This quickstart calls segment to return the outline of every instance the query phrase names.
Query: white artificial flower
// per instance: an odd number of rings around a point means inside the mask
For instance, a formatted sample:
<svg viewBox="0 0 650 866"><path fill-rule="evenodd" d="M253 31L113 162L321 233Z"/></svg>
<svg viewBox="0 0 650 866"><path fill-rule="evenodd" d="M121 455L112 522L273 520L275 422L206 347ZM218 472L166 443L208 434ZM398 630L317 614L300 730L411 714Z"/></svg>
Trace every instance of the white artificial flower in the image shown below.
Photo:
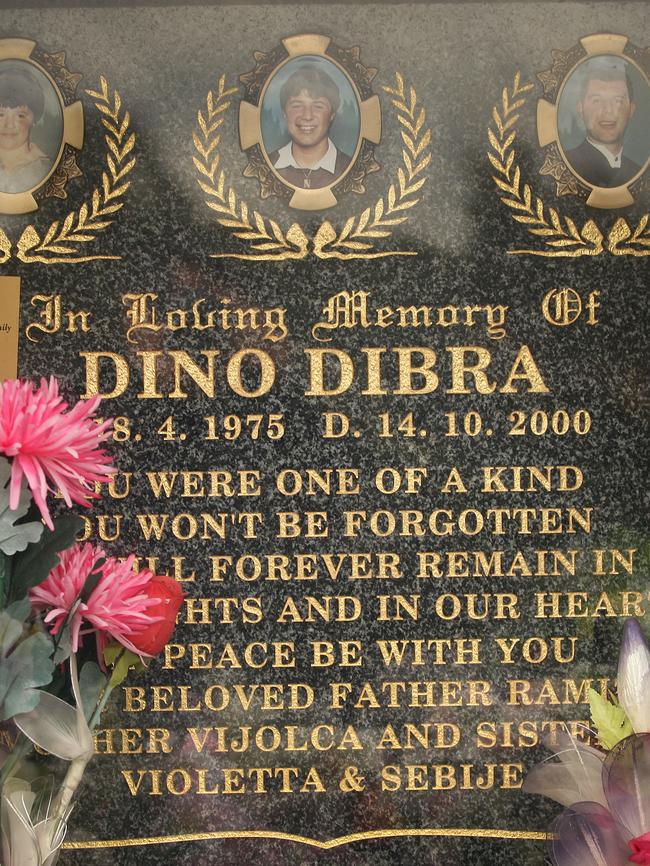
<svg viewBox="0 0 650 866"><path fill-rule="evenodd" d="M639 623L634 619L626 620L619 659L618 674L618 698L630 721L636 734L650 732L650 651Z"/></svg>

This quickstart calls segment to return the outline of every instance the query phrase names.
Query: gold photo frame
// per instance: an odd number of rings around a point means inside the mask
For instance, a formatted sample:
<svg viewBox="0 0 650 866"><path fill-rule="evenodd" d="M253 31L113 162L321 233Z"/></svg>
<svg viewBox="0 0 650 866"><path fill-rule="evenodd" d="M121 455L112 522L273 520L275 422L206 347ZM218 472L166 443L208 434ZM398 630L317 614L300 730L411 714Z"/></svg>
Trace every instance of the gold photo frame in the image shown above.
<svg viewBox="0 0 650 866"><path fill-rule="evenodd" d="M5 109L7 120L0 120L0 214L24 214L38 209L40 201L51 196L67 198L65 187L70 178L82 175L76 163L75 152L83 148L84 134L84 116L82 103L75 97L76 88L81 76L65 69L65 54L47 54L39 49L35 41L19 38L0 39L0 85L4 81L6 88L16 94L24 86L29 93L40 92L40 105L57 106L49 114L49 129L45 130L45 137L56 137L46 152L30 141L32 123L38 120L30 108L17 119L18 108ZM16 149L17 140L21 149L31 151L31 160L18 162L16 157L3 159L3 150L12 151ZM16 133L17 123L23 123L22 128ZM20 101L20 96L14 97L13 102Z"/></svg>
<svg viewBox="0 0 650 866"><path fill-rule="evenodd" d="M579 76L587 77L588 64L600 63L607 64L613 69L618 67L622 82L629 81L630 70L634 70L635 78L643 82L646 89L646 102L650 102L650 59L647 53L632 44L626 36L608 33L590 35L580 39L579 44L565 51L553 51L554 66L537 75L544 87L545 98L539 99L537 106L537 134L540 147L544 149L546 159L539 173L555 178L557 195L574 195L584 199L587 205L601 209L620 209L634 204L636 196L647 187L646 173L650 165L650 143L646 149L645 159L639 165L625 155L626 143L616 158L605 154L606 146L599 140L594 144L584 123L584 137L582 146L569 149L562 128L563 115L567 114L568 88L575 90ZM626 92L627 107L622 109L623 116L616 121L613 116L607 121L612 136L625 134L637 104L628 83L621 86ZM590 168L587 159L593 150L592 164L616 165L616 172ZM599 185L599 179L606 176L615 178L619 171L621 175L621 184L614 181ZM643 127L645 140L650 142L650 128ZM640 119L650 124L650 115ZM593 79L599 73L590 73Z"/></svg>
<svg viewBox="0 0 650 866"><path fill-rule="evenodd" d="M274 195L284 199L291 208L310 211L325 210L337 205L339 194L350 192L363 193L365 176L381 168L374 157L374 146L380 143L382 121L379 97L371 91L371 83L378 70L365 67L360 60L358 48L344 49L334 44L328 36L302 34L283 39L280 45L268 53L255 52L256 65L253 70L240 76L245 92L239 107L239 135L241 149L249 156L244 176L258 179L262 199ZM272 91L280 76L287 76L292 68L298 75L308 64L313 68L327 69L341 81L353 98L347 100L349 127L356 125L354 151L348 154L336 146L336 169L333 162L327 176L321 170L316 187L312 181L312 168L296 168L281 173L278 159L271 158L265 124L264 112L266 98L278 100ZM286 145L290 148L292 140L288 132ZM335 115L335 110L329 120L330 124ZM316 123L311 121L310 131Z"/></svg>

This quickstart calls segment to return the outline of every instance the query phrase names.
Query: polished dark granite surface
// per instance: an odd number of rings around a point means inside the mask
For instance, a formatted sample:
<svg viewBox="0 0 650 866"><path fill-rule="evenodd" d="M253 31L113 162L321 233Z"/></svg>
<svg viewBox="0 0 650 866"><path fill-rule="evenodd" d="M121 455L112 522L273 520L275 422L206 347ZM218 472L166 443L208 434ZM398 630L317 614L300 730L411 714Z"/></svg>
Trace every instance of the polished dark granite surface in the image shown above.
<svg viewBox="0 0 650 866"><path fill-rule="evenodd" d="M543 159L535 138L535 101L542 95L536 73L551 66L551 50L567 49L588 33L619 32L643 48L649 41L646 3L524 3L13 8L3 3L2 35L35 39L47 52L64 51L70 70L84 72L80 88L96 88L102 74L128 110L137 140L125 205L87 250L121 259L63 265L23 264L13 259L1 269L22 278L22 324L37 321L45 302L33 296L60 296L63 311L91 311L91 331L41 336L37 344L22 336L20 374L57 375L70 396L86 390L83 353L115 352L131 367L131 384L103 413L130 418L130 439L113 446L121 471L133 475L127 500L105 496L91 515L103 515L111 552L158 557L158 568L174 571L174 556L190 598L261 598L262 622L242 622L233 603L232 622L211 606L211 623L180 623L175 639L180 644L213 644L219 654L227 641L239 656L247 643L294 642L296 668L189 670L189 651L173 670L157 659L143 679L130 685L146 689L147 709L128 712L125 693L114 695L104 717L105 727L169 730L170 753L99 755L89 770L72 820L69 841L259 832L259 836L65 851L60 862L72 866L245 863L339 866L353 858L364 865L544 863L544 842L525 838L530 831L544 831L559 807L521 793L503 765L532 765L547 753L524 740L517 743L517 724L589 719L585 700L565 695L565 680L613 678L623 619L607 616L536 618L536 592L588 592L592 606L607 589L618 614L623 590L647 594L647 265L644 257L601 255L566 259L507 254L507 250L544 247L499 203L487 157L492 108L517 74L536 87L520 112L516 156L523 174L548 204L582 225L590 218L607 234L621 215L636 224L647 207L647 194L624 211L595 211L576 198L557 199L551 176L539 176ZM248 243L217 223L198 184L192 135L209 91L253 68L253 52L273 50L285 35L315 33L329 35L339 47L361 46L361 62L379 69L371 87L380 96L384 130L374 154L381 168L366 177L366 192L341 194L339 204L327 212L291 212L280 198L260 199L257 180L243 176L235 106L226 111L219 147L229 183L246 202L286 230L295 220L311 238L326 218L338 229L384 195L403 160L401 129L384 86L394 86L397 71L426 112L431 157L420 201L375 249L418 255L342 261L309 256L280 262L210 257L218 253L250 253ZM542 533L511 520L503 532L373 533L364 518L357 538L345 534L344 512L575 508L582 516L591 507L589 531ZM503 336L490 335L480 312L473 327L339 328L330 342L317 342L312 330L330 297L343 290L364 292L371 312L382 306L507 306ZM241 580L229 569L223 581L211 580L214 556L260 557L274 554L398 553L403 576L397 579ZM126 296L153 293L159 316L205 298L204 308L283 308L288 335L274 342L258 332L190 329L138 332L129 343ZM371 697L330 707L331 683L490 681L491 706L373 707ZM538 560L526 574L417 578L420 558L426 552L503 551L504 570L518 550L531 566L535 550L575 551L576 573L544 574ZM40 230L79 207L102 173L107 143L91 98L84 96L87 141L78 159L84 177L69 182L67 202L48 199L34 216L3 217L0 224L15 242L30 220ZM259 470L259 496L155 496L146 472ZM195 747L209 727L228 728L226 739L240 737L240 727L293 726L298 740L319 724L333 728L336 748L266 751L268 739L244 752ZM215 397L209 397L184 377L187 400L167 396L174 388L171 366L162 359L157 387L165 397L142 400L142 352L186 351L205 370L205 351L217 350ZM224 768L296 767L302 781L314 766L326 791L200 794L222 784ZM482 466L577 466L584 476L579 490L483 490ZM285 469L357 469L360 489L347 495L282 495L274 485L278 471ZM345 393L330 397L309 396L308 349L335 347L354 359L358 376ZM224 362L242 349L261 349L273 359L276 381L266 395L248 400L228 387ZM451 394L450 346L478 346L490 352L494 393ZM428 347L438 354L439 388L419 398L393 392L398 389L397 347ZM242 708L235 684L307 684L314 689L313 706L305 710ZM302 610L305 596L356 596L363 613L351 622L277 621L289 595ZM509 435L517 413L589 410L589 435ZM460 742L450 748L377 749L390 724L404 743L404 724L460 726ZM541 312L550 289L575 288L586 305L592 292L599 304L595 326L585 312L573 326L550 326ZM231 704L222 711L153 709L151 686L192 686L187 706L214 684ZM518 618L440 617L466 595L518 595ZM416 665L384 666L377 641L437 640L443 657ZM223 416L284 415L285 437L226 440ZM275 513L328 511L330 535L325 538L277 538ZM362 641L365 662L359 666L309 667L312 641ZM501 392L522 346L527 346L549 392ZM407 466L427 469L420 490L381 493L374 483L384 466L405 474ZM419 594L419 620L378 621L379 596ZM635 550L633 573L596 574L594 550ZM383 347L384 395L368 391L362 348ZM197 535L188 541L193 518L180 518L159 540L144 540L146 514L196 515ZM323 439L322 412L344 412L361 436ZM428 766L429 790L404 790L407 764ZM364 838L342 845L344 837L374 831L435 830L441 835ZM478 664L458 664L456 639L480 641ZM509 681L529 680L531 706L509 704ZM450 790L436 790L433 766L451 765L457 780ZM225 539L203 525L201 514L230 514ZM480 412L484 427L478 436L464 435L461 421L466 412ZM396 765L401 791L381 790L381 766ZM497 724L502 745L490 748L487 734L477 743L476 725ZM361 791L340 790L347 766L364 778ZM144 773L137 796L130 793L140 771L159 771L162 794L148 794L156 775ZM496 764L494 786L477 791L475 775ZM541 643L529 643L530 662L519 649L528 639L542 638L550 657L537 664ZM241 513L259 512L255 537L246 537ZM353 727L361 748L339 748L345 728ZM496 641L519 638L509 665ZM172 413L177 438L168 442L158 431ZM402 435L395 427L410 411L416 436ZM447 413L456 412L461 435L449 437ZM444 487L454 466L467 489ZM394 437L381 437L381 414L389 413ZM244 387L257 385L257 368L244 367ZM102 361L103 390L111 390L110 362ZM220 439L205 440L212 416ZM569 664L553 660L553 638ZM471 838L476 831L493 830L497 838ZM414 789L427 771L414 771Z"/></svg>

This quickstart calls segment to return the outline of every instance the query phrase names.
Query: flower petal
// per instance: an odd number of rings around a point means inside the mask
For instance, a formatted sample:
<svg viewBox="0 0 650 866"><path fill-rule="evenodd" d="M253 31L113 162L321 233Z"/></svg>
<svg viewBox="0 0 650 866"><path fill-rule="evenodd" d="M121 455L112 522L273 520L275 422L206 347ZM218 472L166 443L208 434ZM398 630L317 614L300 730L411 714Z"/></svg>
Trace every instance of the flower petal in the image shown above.
<svg viewBox="0 0 650 866"><path fill-rule="evenodd" d="M629 846L634 853L630 858L630 863L643 864L650 864L650 832L640 837L630 840Z"/></svg>
<svg viewBox="0 0 650 866"><path fill-rule="evenodd" d="M619 825L609 811L596 803L579 803L563 812L552 826L553 837L549 841L549 852L554 866L629 866L628 858L631 852L626 843L625 829Z"/></svg>
<svg viewBox="0 0 650 866"><path fill-rule="evenodd" d="M650 831L650 733L628 737L619 744L607 755L603 765L603 784L609 807L614 817L628 829L630 837L638 837Z"/></svg>
<svg viewBox="0 0 650 866"><path fill-rule="evenodd" d="M607 803L602 783L602 767L604 754L577 740L568 733L559 733L555 740L557 749L552 757L533 767L526 776L523 787L524 792L550 797L566 807L582 801L596 802L605 807Z"/></svg>
<svg viewBox="0 0 650 866"><path fill-rule="evenodd" d="M73 760L83 755L92 754L92 738L85 722L81 726L79 718L79 710L62 700L46 692L42 692L39 702L34 710L15 716L14 721L18 728L35 744L46 751L64 760Z"/></svg>
<svg viewBox="0 0 650 866"><path fill-rule="evenodd" d="M6 782L3 789L1 811L3 866L40 866L40 853L30 815L34 799L29 783L14 777Z"/></svg>
<svg viewBox="0 0 650 866"><path fill-rule="evenodd" d="M633 619L626 620L619 659L618 674L618 697L629 718L636 733L650 732L650 652L639 623Z"/></svg>
<svg viewBox="0 0 650 866"><path fill-rule="evenodd" d="M34 830L39 848L42 866L54 866L58 858L58 854L67 832L67 823L56 818L50 818L39 823L34 826Z"/></svg>
<svg viewBox="0 0 650 866"><path fill-rule="evenodd" d="M11 380L0 383L0 453L12 459L12 477L10 491L12 510L18 500L21 479L24 474L43 518L50 529L52 523L46 501L47 492L58 488L67 504L75 502L86 506L96 495L92 483L106 481L115 470L106 454L100 447L110 434L110 422L96 425L92 416L98 404L97 399L78 403L71 408L59 395L57 381L52 377L48 383L44 378L36 388L31 381Z"/></svg>

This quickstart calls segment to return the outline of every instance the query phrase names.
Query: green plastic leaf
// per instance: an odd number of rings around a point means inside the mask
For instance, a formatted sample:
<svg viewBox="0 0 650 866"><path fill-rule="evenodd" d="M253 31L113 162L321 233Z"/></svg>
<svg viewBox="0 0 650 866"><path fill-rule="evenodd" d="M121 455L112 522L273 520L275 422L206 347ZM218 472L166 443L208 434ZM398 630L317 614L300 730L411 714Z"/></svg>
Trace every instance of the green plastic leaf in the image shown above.
<svg viewBox="0 0 650 866"><path fill-rule="evenodd" d="M139 656L128 650L119 644L109 644L104 651L104 659L107 665L113 667L109 683L109 687L113 689L120 685L129 673L130 669L133 669L135 674L142 672L146 669Z"/></svg>
<svg viewBox="0 0 650 866"><path fill-rule="evenodd" d="M0 647L5 647L10 648L13 643L16 643L23 633L24 623L30 611L31 607L30 602L28 598L24 598L9 606L0 616Z"/></svg>
<svg viewBox="0 0 650 866"><path fill-rule="evenodd" d="M39 522L15 523L27 514L31 500L31 496L24 478L21 486L19 499L16 509L11 510L9 506L10 494L7 485L11 472L9 464L6 460L0 460L0 551L10 556L20 551L24 551L28 545L38 542L44 530L43 524Z"/></svg>
<svg viewBox="0 0 650 866"><path fill-rule="evenodd" d="M11 587L11 599L20 598L26 595L28 590L45 580L50 570L56 566L59 560L58 553L72 546L82 526L82 520L75 515L68 514L54 520L54 531L45 530L39 542L31 545L23 552L15 555Z"/></svg>
<svg viewBox="0 0 650 866"><path fill-rule="evenodd" d="M91 718L102 693L108 685L108 680L99 667L97 663L89 661L82 667L79 678L80 692L85 714L87 721Z"/></svg>
<svg viewBox="0 0 650 866"><path fill-rule="evenodd" d="M25 599L12 605L0 614L0 720L5 720L19 713L27 712L35 708L39 701L40 695L36 688L47 684L51 681L54 668L52 659L53 645L51 639L40 631L24 637L25 630L24 621L30 610L29 600Z"/></svg>
<svg viewBox="0 0 650 866"><path fill-rule="evenodd" d="M634 733L631 723L622 707L605 699L593 689L589 689L589 700L592 720L597 730L598 738L602 746L606 749L611 750L621 741Z"/></svg>

